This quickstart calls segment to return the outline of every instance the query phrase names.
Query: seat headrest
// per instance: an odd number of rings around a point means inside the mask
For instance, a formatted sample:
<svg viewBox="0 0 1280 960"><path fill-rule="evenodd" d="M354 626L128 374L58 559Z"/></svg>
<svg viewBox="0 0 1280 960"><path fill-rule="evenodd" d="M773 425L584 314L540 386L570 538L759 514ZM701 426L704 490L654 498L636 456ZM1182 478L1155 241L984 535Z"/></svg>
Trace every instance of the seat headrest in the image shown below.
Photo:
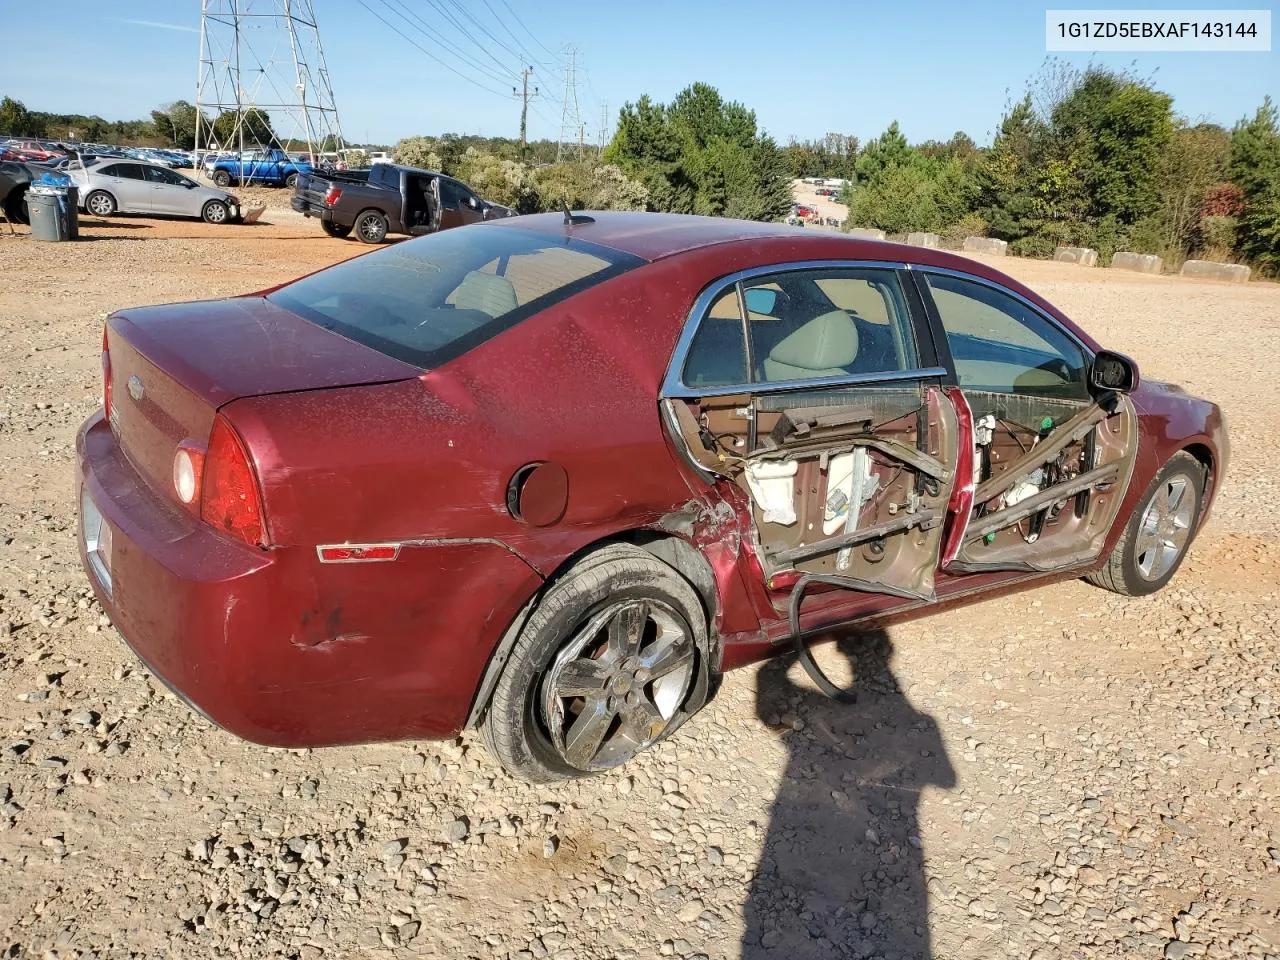
<svg viewBox="0 0 1280 960"><path fill-rule="evenodd" d="M778 343L770 352L769 359L779 363L814 371L846 367L853 363L859 348L859 335L853 320L844 311L832 311L810 320Z"/></svg>
<svg viewBox="0 0 1280 960"><path fill-rule="evenodd" d="M467 273L455 293L455 308L478 310L492 317L497 317L513 310L519 305L514 288L509 280L504 277L477 271Z"/></svg>

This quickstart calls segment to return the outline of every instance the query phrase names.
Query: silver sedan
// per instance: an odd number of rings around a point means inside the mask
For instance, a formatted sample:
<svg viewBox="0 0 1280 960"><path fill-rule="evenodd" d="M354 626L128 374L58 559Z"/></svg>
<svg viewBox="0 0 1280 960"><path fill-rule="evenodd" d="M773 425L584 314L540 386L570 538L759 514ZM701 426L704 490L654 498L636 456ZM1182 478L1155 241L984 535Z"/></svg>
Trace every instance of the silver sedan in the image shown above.
<svg viewBox="0 0 1280 960"><path fill-rule="evenodd" d="M240 199L222 190L205 187L179 172L160 165L128 159L103 158L84 167L73 164L63 171L77 183L80 207L93 216L106 217L118 213L194 217L216 224L238 221L242 215Z"/></svg>

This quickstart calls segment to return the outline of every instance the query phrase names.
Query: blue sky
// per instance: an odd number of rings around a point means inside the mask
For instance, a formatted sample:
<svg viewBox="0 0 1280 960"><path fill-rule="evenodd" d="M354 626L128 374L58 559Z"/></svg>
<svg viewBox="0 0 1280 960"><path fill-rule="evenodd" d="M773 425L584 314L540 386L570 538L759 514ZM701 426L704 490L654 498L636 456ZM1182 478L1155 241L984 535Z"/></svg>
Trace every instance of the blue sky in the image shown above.
<svg viewBox="0 0 1280 960"><path fill-rule="evenodd" d="M570 43L578 49L579 103L591 143L600 129L602 104L615 116L619 105L644 93L665 101L692 81L705 81L754 109L762 126L782 142L836 131L870 139L896 118L911 141L946 137L961 129L987 143L1007 101L1019 96L1045 60L1044 5L1020 3L781 4L773 0L654 0L639 6L596 0L313 0L345 133L351 141L392 142L402 136L449 131L516 136L520 105L510 95L522 48L538 57L534 81L543 92L530 116L529 137L557 136L564 93L564 61L552 56ZM38 28L51 44L7 43L0 64L0 94L17 97L31 109L98 114L108 119L140 118L162 102L195 98L200 0L60 0L54 21L39 4L20 3L5 12L7 37L19 38ZM1179 114L1230 124L1257 108L1265 93L1280 94L1280 52L1264 53L1117 54L1093 57L1099 63L1134 68L1173 96ZM417 14L469 61L483 64L497 76L487 76L441 54L489 91L461 79L395 34L368 7L430 51L440 50L402 14ZM459 37L438 9L447 10L483 43L489 54ZM461 6L516 53L507 51L458 12ZM270 8L272 0L239 0L258 10ZM1089 54L1066 54L1063 58L1084 65ZM1130 0L1126 8L1162 7Z"/></svg>

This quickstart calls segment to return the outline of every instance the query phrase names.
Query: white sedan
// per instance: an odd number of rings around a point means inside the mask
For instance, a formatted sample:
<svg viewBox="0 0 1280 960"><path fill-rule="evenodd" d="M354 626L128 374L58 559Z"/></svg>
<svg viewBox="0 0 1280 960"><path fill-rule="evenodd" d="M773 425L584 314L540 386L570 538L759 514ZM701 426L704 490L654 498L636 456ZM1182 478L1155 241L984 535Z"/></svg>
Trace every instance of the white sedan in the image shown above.
<svg viewBox="0 0 1280 960"><path fill-rule="evenodd" d="M79 193L79 206L93 216L106 217L118 213L141 215L156 215L194 217L216 224L238 221L242 216L241 202L237 197L222 190L203 186L191 178L164 166L128 159L102 158L86 167L71 165L64 172L76 183Z"/></svg>

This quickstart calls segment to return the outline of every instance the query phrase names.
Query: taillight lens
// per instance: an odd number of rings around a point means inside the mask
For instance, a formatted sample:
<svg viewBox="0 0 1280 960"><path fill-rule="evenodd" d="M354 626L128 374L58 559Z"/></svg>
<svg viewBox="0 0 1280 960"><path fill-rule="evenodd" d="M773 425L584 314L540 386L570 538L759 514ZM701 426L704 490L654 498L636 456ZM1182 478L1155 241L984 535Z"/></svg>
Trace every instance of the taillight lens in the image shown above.
<svg viewBox="0 0 1280 960"><path fill-rule="evenodd" d="M325 204L331 206L336 204L342 195L342 190L335 186L331 186L326 193L324 200Z"/></svg>
<svg viewBox="0 0 1280 960"><path fill-rule="evenodd" d="M104 379L103 386L103 401L105 418L110 421L112 409L112 386L111 369L108 348L108 328L104 324L101 358Z"/></svg>
<svg viewBox="0 0 1280 960"><path fill-rule="evenodd" d="M265 536L259 484L242 441L225 418L220 415L215 417L205 458L201 491L201 518L215 528L252 545L265 544Z"/></svg>
<svg viewBox="0 0 1280 960"><path fill-rule="evenodd" d="M175 454L173 469L173 479L176 495L185 504L193 504L200 495L205 455L205 451L191 441L183 441Z"/></svg>

